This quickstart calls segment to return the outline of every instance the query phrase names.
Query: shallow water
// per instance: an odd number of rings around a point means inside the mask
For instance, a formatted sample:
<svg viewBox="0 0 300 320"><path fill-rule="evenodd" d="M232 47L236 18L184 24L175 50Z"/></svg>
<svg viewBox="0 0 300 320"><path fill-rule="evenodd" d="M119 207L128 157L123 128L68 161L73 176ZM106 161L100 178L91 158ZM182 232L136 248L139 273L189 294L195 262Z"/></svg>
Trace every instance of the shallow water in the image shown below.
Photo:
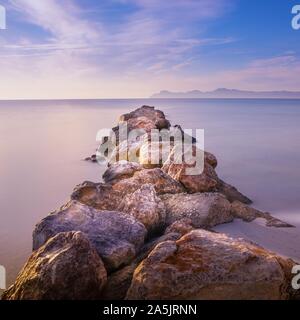
<svg viewBox="0 0 300 320"><path fill-rule="evenodd" d="M144 104L154 105L163 110L174 124L182 124L183 128L196 129L205 129L205 139L206 149L216 154L219 160L218 172L220 176L237 187L255 201L255 207L272 212L291 223L300 225L300 102L295 100L144 100L57 101L36 101L0 102L0 265L6 266L8 282L11 283L31 252L31 236L34 226L40 219L66 202L75 185L87 180L100 181L103 169L96 165L82 161L96 149L96 134L99 129L113 127L119 115Z"/></svg>

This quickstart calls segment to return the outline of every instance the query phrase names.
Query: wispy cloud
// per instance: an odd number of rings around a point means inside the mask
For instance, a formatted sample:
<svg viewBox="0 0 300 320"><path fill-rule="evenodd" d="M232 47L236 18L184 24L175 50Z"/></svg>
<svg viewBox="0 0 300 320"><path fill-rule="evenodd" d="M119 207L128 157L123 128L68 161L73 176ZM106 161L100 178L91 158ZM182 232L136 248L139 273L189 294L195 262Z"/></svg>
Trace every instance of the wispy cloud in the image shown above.
<svg viewBox="0 0 300 320"><path fill-rule="evenodd" d="M213 34L207 32L212 22L217 21L223 16L231 12L236 0L175 0L171 1L151 0L109 0L95 1L93 6L87 9L83 0L6 0L5 3L16 21L7 32L0 34L0 98L15 96L26 97L39 96L74 97L145 96L162 89L178 90L203 89L212 89L218 86L228 86L251 89L263 89L280 86L288 88L294 88L295 71L300 69L296 53L291 52L267 59L253 59L237 69L224 67L217 71L204 71L207 61L202 56L202 49L218 52L223 48L236 45L236 38L225 32ZM217 59L222 58L220 53Z"/></svg>

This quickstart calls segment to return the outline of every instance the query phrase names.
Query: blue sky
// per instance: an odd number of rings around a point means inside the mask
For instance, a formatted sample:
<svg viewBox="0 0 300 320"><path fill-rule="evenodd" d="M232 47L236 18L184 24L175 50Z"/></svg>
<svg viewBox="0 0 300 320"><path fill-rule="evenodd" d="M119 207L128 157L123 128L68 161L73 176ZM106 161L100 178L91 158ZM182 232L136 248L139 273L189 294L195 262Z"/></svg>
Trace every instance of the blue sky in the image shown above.
<svg viewBox="0 0 300 320"><path fill-rule="evenodd" d="M183 91L196 89L203 90L211 90L220 87L255 90L300 90L300 32L291 28L292 10L293 5L300 4L299 0L135 0L0 0L0 4L7 9L7 30L0 30L0 99L29 98L117 98L146 97L161 90Z"/></svg>

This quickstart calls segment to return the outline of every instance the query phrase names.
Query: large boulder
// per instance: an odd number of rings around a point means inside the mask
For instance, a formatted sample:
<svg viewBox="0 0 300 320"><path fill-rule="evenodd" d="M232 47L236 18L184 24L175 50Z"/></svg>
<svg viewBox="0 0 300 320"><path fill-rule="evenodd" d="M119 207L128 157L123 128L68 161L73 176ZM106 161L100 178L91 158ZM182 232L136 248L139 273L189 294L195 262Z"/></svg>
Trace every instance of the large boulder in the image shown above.
<svg viewBox="0 0 300 320"><path fill-rule="evenodd" d="M165 224L166 213L165 209L164 204L161 200L157 195L154 186L150 184L145 184L139 189L133 193L128 195L124 197L117 210L133 216L145 226L149 233L157 232L160 230L162 230Z"/></svg>
<svg viewBox="0 0 300 320"><path fill-rule="evenodd" d="M52 238L36 251L31 256L17 278L16 283L4 293L2 299L7 300L84 300L99 299L101 296L101 292L107 280L107 274L102 261L97 252L83 233L79 232L70 232L66 233L60 233Z"/></svg>
<svg viewBox="0 0 300 320"><path fill-rule="evenodd" d="M134 258L144 243L144 239L147 233L145 227L133 217L116 211L101 211L85 205L76 201L71 201L65 206L43 219L36 227L33 234L33 250L37 250L43 245L52 237L61 232L76 231L80 231L86 234L88 238L95 247L98 253L103 260L108 271L116 269L124 265L128 265Z"/></svg>
<svg viewBox="0 0 300 320"><path fill-rule="evenodd" d="M253 244L239 239L235 240L224 235L201 230L194 230L177 241L167 241L159 244L137 268L134 274L132 283L127 295L128 300L185 300L194 299L217 300L221 299L234 300L248 300L252 299L275 300L281 300L290 298L291 281L287 274L291 272L294 263L289 260L285 260Z"/></svg>
<svg viewBox="0 0 300 320"><path fill-rule="evenodd" d="M210 228L220 224L231 222L233 221L233 216L231 213L231 206L229 201L222 195L218 193L201 193L191 194L181 193L183 194L171 195L168 194L161 196L166 209L166 224L170 225L175 222L182 219L187 218L191 220L192 224L195 228Z"/></svg>
<svg viewBox="0 0 300 320"><path fill-rule="evenodd" d="M113 190L122 193L120 194L125 194L132 193L140 188L143 184L150 184L154 185L155 191L156 189L157 194L162 194L169 193L174 194L181 193L186 191L182 184L171 177L160 169L156 168L157 169L146 169L139 171L135 172L133 176L128 179L124 179L112 184Z"/></svg>

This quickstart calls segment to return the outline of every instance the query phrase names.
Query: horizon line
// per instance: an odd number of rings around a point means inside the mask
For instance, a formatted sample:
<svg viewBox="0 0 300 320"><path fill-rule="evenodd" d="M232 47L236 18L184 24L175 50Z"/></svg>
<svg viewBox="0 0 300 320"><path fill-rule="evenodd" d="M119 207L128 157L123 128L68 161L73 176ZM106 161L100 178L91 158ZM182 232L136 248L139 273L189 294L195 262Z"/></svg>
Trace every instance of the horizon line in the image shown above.
<svg viewBox="0 0 300 320"><path fill-rule="evenodd" d="M142 98L28 98L6 99L1 99L0 97L0 102L5 102L28 101L88 101L111 100L300 100L300 98L294 97L289 98L289 97L280 98L274 97L267 98L269 97L208 97L204 98L184 97L162 97L158 98L148 97Z"/></svg>

